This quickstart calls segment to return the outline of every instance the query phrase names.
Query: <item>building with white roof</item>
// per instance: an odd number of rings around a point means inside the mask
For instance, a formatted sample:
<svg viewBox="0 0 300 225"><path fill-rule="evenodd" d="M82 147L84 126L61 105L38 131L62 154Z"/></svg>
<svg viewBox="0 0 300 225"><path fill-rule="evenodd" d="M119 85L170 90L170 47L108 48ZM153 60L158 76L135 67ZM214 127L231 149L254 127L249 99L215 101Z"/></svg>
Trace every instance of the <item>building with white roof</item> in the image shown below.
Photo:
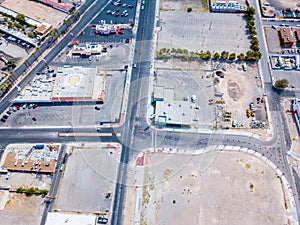
<svg viewBox="0 0 300 225"><path fill-rule="evenodd" d="M191 125L191 110L192 106L190 101L185 101L175 100L175 95L174 88L166 88L163 86L155 86L154 89L153 102L155 102L155 124L162 126L170 126L185 127Z"/></svg>

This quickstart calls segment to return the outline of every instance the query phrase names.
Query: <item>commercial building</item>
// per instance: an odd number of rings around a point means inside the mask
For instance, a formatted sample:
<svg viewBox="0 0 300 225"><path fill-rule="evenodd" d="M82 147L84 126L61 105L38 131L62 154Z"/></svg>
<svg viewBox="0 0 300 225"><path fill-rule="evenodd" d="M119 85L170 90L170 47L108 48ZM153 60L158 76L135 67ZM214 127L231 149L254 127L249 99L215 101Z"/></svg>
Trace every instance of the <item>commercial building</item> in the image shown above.
<svg viewBox="0 0 300 225"><path fill-rule="evenodd" d="M54 173L55 171L61 145L59 144L34 144L36 145L28 144L17 144L15 145L9 145L5 150L1 159L0 163L2 168L6 168L8 171L19 172L25 172Z"/></svg>
<svg viewBox="0 0 300 225"><path fill-rule="evenodd" d="M71 102L76 101L89 101L104 102L105 94L105 88L106 74L99 72L97 67L84 67L78 66L74 67L70 67L58 68L54 86L51 101L67 101Z"/></svg>
<svg viewBox="0 0 300 225"><path fill-rule="evenodd" d="M65 66L56 70L50 67L47 72L43 72L39 74L32 80L29 83L18 95L13 101L13 103L49 103L64 102L68 103L77 102L84 102L91 101L100 103L104 103L105 98L106 72L100 71L98 67L86 67L65 65Z"/></svg>
<svg viewBox="0 0 300 225"><path fill-rule="evenodd" d="M88 57L92 55L98 55L102 53L103 47L103 46L97 43L81 43L83 44L74 45L72 50L71 53L71 54L75 56L78 55L82 57Z"/></svg>
<svg viewBox="0 0 300 225"><path fill-rule="evenodd" d="M283 28L279 28L278 32L278 34L279 32L280 42L283 47L292 47L295 43L295 39L292 32L290 28L284 27L285 28L281 27Z"/></svg>
<svg viewBox="0 0 300 225"><path fill-rule="evenodd" d="M300 134L300 100L298 99L294 100L294 101L292 105L292 108L296 124L299 134Z"/></svg>
<svg viewBox="0 0 300 225"><path fill-rule="evenodd" d="M175 93L174 88L165 88L164 86L160 86L156 85L154 88L154 94L152 100L155 104L155 124L161 126L167 126L186 127L191 125L191 102L185 101L175 100Z"/></svg>

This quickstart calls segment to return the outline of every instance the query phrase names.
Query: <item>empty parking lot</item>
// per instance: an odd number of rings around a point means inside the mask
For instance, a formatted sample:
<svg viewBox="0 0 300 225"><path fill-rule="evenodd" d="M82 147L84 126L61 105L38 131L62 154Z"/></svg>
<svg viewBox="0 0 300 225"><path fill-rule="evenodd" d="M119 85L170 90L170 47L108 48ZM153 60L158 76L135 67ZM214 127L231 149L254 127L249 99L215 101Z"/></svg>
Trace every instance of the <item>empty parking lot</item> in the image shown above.
<svg viewBox="0 0 300 225"><path fill-rule="evenodd" d="M114 148L104 148L96 145L88 144L89 147L73 148L72 154L69 157L64 173L57 201L55 205L55 209L61 209L66 211L87 212L87 213L104 212L110 210L112 197L106 198L106 193L114 193L114 186L116 178L120 154L118 150Z"/></svg>
<svg viewBox="0 0 300 225"><path fill-rule="evenodd" d="M215 13L191 13L172 11L160 11L160 25L162 28L158 35L158 49L163 47L174 48L186 48L191 51L207 50L220 52L224 50L237 53L244 53L248 51L250 47L250 41L247 29L246 28L246 22L242 15L238 14L222 14L222 15Z"/></svg>

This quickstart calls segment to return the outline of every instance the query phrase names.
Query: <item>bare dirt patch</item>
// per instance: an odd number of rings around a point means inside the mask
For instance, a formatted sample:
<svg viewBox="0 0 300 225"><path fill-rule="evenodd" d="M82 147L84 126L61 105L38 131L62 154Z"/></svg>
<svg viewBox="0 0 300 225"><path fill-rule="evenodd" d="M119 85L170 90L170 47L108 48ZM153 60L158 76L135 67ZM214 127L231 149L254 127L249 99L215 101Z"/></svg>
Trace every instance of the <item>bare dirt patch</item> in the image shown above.
<svg viewBox="0 0 300 225"><path fill-rule="evenodd" d="M248 128L250 124L253 117L247 118L246 115L246 109L248 109L251 102L254 102L257 113L260 120L265 120L265 111L264 104L261 103L257 104L256 99L258 97L262 97L263 92L260 78L259 77L259 72L257 67L255 64L246 66L248 67L247 71L242 71L242 64L231 63L233 64L216 64L214 68L218 68L218 65L222 65L224 78L221 78L216 75L217 82L215 82L215 92L219 92L224 94L223 99L225 100L225 104L221 105L217 105L217 109L220 110L220 114L223 111L230 111L232 114L232 119L236 120L239 124L243 124L243 128Z"/></svg>
<svg viewBox="0 0 300 225"><path fill-rule="evenodd" d="M285 10L287 8L291 8L295 10L297 9L300 10L300 6L299 1L293 0L260 0L261 4L261 5L265 3L265 2L269 2L271 5L272 6L277 10Z"/></svg>
<svg viewBox="0 0 300 225"><path fill-rule="evenodd" d="M238 82L237 81L229 80L228 79L227 85L227 89L229 97L234 101L238 101L241 97L243 97L244 94Z"/></svg>
<svg viewBox="0 0 300 225"><path fill-rule="evenodd" d="M281 224L288 224L289 209L285 209L285 200L282 186L280 181L273 170L261 160L245 153L231 152L211 152L206 154L194 155L178 155L158 153L147 155L148 166L145 170L145 177L144 202L142 215L144 224L174 224L178 225L187 223L192 224L203 224L226 225L239 224L242 220L244 225L262 224L266 225Z"/></svg>
<svg viewBox="0 0 300 225"><path fill-rule="evenodd" d="M46 22L51 24L55 27L57 27L59 23L61 23L67 15L67 14L55 9L34 1L28 0L5 0L1 5L15 11L19 13L21 13L29 17L37 20L41 22Z"/></svg>
<svg viewBox="0 0 300 225"><path fill-rule="evenodd" d="M181 11L186 11L190 6L192 9L192 11L197 11L199 12L208 11L208 0L186 0L182 1L176 0L163 0L161 1L160 2L160 9L166 11L170 10Z"/></svg>
<svg viewBox="0 0 300 225"><path fill-rule="evenodd" d="M13 193L15 194L10 194L11 199L9 201L6 205L4 211L0 211L0 224L4 224L27 225L39 225L40 223L44 205L43 202L44 202L44 198L36 196L26 197L25 195L21 194L17 194Z"/></svg>

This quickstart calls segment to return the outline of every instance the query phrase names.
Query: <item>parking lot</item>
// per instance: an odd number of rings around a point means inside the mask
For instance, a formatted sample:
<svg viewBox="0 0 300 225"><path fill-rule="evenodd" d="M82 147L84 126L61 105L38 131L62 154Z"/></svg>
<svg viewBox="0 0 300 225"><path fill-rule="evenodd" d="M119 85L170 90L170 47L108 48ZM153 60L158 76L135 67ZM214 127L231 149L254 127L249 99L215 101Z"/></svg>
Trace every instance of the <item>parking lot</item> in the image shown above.
<svg viewBox="0 0 300 225"><path fill-rule="evenodd" d="M240 53L246 53L250 48L250 41L248 32L246 28L246 22L240 14L222 14L222 16L217 13L190 13L174 11L160 11L160 25L163 29L158 34L158 50L164 47L171 48L185 48L191 51L208 50L212 52L215 51L219 52L225 50L239 54Z"/></svg>
<svg viewBox="0 0 300 225"><path fill-rule="evenodd" d="M112 43L124 43L126 38L131 40L132 36L132 29L129 25L133 23L135 18L137 0L126 0L121 3L114 2L106 7L103 11L99 13L93 21L91 21L90 25L86 27L83 33L76 38L81 42L91 42ZM93 25L99 24L117 24L121 27L126 27L124 30L124 34L99 35L95 33L95 28Z"/></svg>
<svg viewBox="0 0 300 225"><path fill-rule="evenodd" d="M0 51L5 53L5 54L10 56L13 58L24 59L28 57L29 55L29 49L23 47L19 45L18 45L14 42L6 40L4 37L1 37L0 40L2 43L0 46Z"/></svg>
<svg viewBox="0 0 300 225"><path fill-rule="evenodd" d="M114 186L116 178L120 155L120 152L114 148L107 148L101 147L96 144L89 144L89 146L85 148L73 148L72 154L69 156L67 165L66 165L57 200L54 208L69 211L96 213L110 211L112 199L114 191Z"/></svg>
<svg viewBox="0 0 300 225"><path fill-rule="evenodd" d="M60 126L99 125L100 122L107 122L105 123L115 122L119 120L123 98L123 94L125 81L125 72L112 71L107 74L106 89L106 94L104 104L96 104L101 110L95 110L95 104L79 105L60 105L59 103L56 105L46 105L36 104L39 106L35 108L28 108L29 104L27 104L25 109L23 108L24 104L20 104L19 110L15 111L13 110L4 123L1 121L1 126L14 127L25 126ZM5 115L5 113L1 116Z"/></svg>
<svg viewBox="0 0 300 225"><path fill-rule="evenodd" d="M289 82L289 86L288 88L292 90L295 89L300 90L300 76L299 71L293 70L273 70L272 72L275 81L279 79L287 79Z"/></svg>
<svg viewBox="0 0 300 225"><path fill-rule="evenodd" d="M49 176L50 175L38 175L35 173L24 173L12 172L8 174L10 174L9 179L7 179L7 176L2 174L0 176L0 187L3 188L10 188L29 187L36 187L40 189L45 189L49 190L50 189L51 181L52 181Z"/></svg>

